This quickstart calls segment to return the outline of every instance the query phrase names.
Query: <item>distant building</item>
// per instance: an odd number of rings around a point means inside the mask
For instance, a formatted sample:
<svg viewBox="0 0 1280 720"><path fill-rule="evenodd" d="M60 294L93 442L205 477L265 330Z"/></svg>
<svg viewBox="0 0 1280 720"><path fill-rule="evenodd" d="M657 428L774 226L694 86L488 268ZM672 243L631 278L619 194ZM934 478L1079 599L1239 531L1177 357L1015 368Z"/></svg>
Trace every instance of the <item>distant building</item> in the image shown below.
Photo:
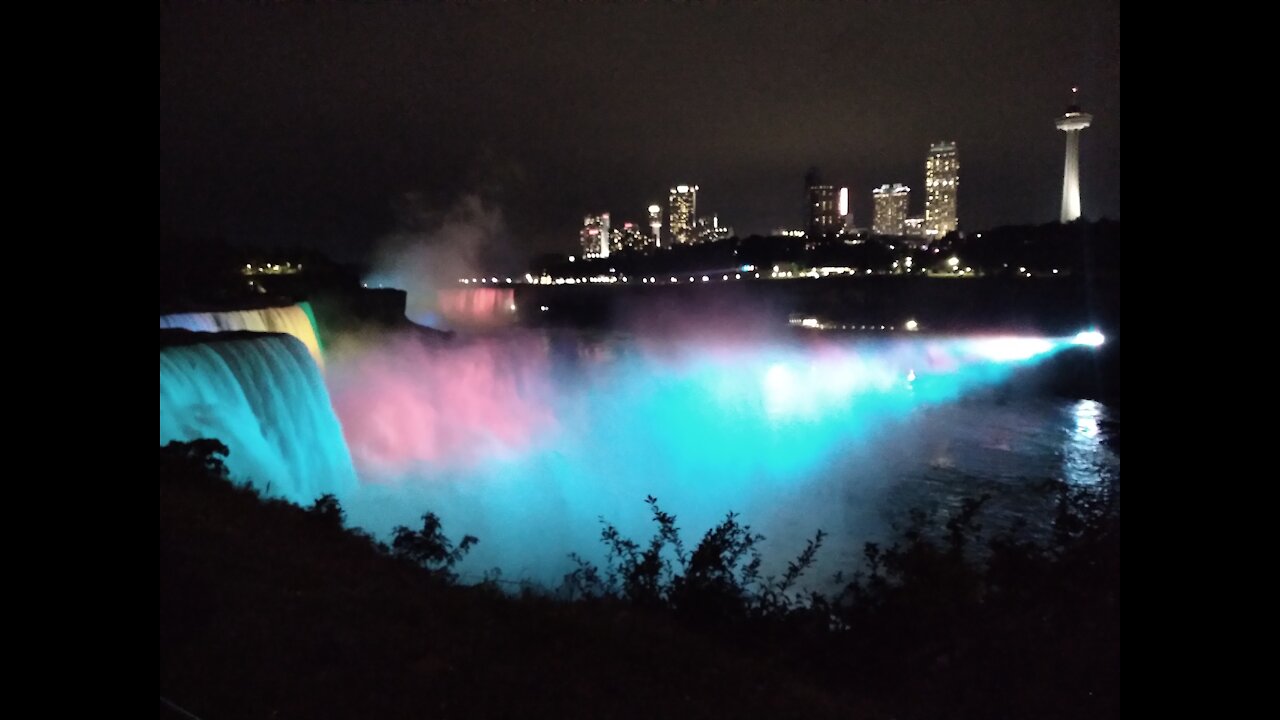
<svg viewBox="0 0 1280 720"><path fill-rule="evenodd" d="M662 246L661 239L662 215L660 206L656 204L652 204L647 207L652 245L658 248Z"/></svg>
<svg viewBox="0 0 1280 720"><path fill-rule="evenodd" d="M709 218L703 217L698 219L695 229L696 242L713 242L726 239L732 236L732 228L727 226L721 226L718 222L718 215L714 214Z"/></svg>
<svg viewBox="0 0 1280 720"><path fill-rule="evenodd" d="M621 227L612 229L610 251L615 253L624 250L641 250L652 241L634 222L624 222Z"/></svg>
<svg viewBox="0 0 1280 720"><path fill-rule="evenodd" d="M598 215L587 215L584 219L584 223L580 236L582 250L584 258L606 258L610 255L611 234L609 213L603 213Z"/></svg>
<svg viewBox="0 0 1280 720"><path fill-rule="evenodd" d="M670 189L668 209L668 228L669 244L689 244L695 240L696 196L699 186L679 185Z"/></svg>
<svg viewBox="0 0 1280 720"><path fill-rule="evenodd" d="M839 195L837 211L841 221L842 231L848 233L853 226L854 220L849 200L849 192L847 187L841 187L839 191Z"/></svg>
<svg viewBox="0 0 1280 720"><path fill-rule="evenodd" d="M925 221L923 217L909 217L905 221L904 235L908 237L925 239Z"/></svg>
<svg viewBox="0 0 1280 720"><path fill-rule="evenodd" d="M941 238L958 227L957 210L957 198L959 167L956 144L952 142L940 142L931 145L926 164L926 197L925 232L928 239Z"/></svg>
<svg viewBox="0 0 1280 720"><path fill-rule="evenodd" d="M891 186L887 184L873 190L874 209L873 232L878 235L901 236L907 234L906 229L909 204L910 188L901 184L895 184Z"/></svg>
<svg viewBox="0 0 1280 720"><path fill-rule="evenodd" d="M809 237L813 239L838 235L843 228L844 221L840 211L840 193L836 187L822 183L816 168L806 175L807 215L806 229Z"/></svg>
<svg viewBox="0 0 1280 720"><path fill-rule="evenodd" d="M846 227L844 234L844 243L851 245L861 244L866 241L871 232L869 228L851 227Z"/></svg>

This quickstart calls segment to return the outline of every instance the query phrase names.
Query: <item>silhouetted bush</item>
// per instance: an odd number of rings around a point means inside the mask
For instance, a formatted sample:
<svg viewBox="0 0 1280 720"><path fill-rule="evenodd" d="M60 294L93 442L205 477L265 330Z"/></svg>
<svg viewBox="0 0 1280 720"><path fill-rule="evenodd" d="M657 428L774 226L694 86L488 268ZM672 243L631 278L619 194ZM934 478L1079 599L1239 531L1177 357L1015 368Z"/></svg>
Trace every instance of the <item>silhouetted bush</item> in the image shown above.
<svg viewBox="0 0 1280 720"><path fill-rule="evenodd" d="M765 538L740 522L737 514L730 511L722 522L707 531L692 552L687 552L674 516L662 510L654 496L645 498L658 529L646 546L623 536L617 528L602 519L601 539L608 552L604 571L575 554L570 555L577 567L565 577L564 592L570 598L617 598L642 607L667 609L693 622L709 626L745 622L753 617L779 617L802 605L802 598L791 594L796 581L812 566L826 533L819 531L780 579L760 578L761 557L758 546Z"/></svg>
<svg viewBox="0 0 1280 720"><path fill-rule="evenodd" d="M443 534L441 520L433 513L429 512L422 515L423 525L420 530L414 530L405 526L399 526L394 529L391 550L397 556L408 560L420 566L434 577L447 582L454 582L457 577L452 571L453 566L462 559L478 539L467 534L456 547L450 539Z"/></svg>
<svg viewBox="0 0 1280 720"><path fill-rule="evenodd" d="M205 479L226 480L229 476L223 459L230 453L226 445L215 439L197 439L190 442L172 441L166 445L160 447L160 475L162 479Z"/></svg>
<svg viewBox="0 0 1280 720"><path fill-rule="evenodd" d="M332 494L325 494L316 499L308 511L313 516L321 520L323 524L331 527L340 528L345 527L346 516L337 498Z"/></svg>

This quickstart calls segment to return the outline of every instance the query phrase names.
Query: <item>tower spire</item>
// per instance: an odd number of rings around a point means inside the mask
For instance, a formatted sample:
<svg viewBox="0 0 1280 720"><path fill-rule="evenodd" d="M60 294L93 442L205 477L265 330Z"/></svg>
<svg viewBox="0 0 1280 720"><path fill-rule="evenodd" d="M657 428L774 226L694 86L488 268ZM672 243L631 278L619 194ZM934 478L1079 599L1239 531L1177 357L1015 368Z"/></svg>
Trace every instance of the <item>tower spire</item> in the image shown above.
<svg viewBox="0 0 1280 720"><path fill-rule="evenodd" d="M1055 126L1066 133L1066 152L1063 181L1063 191L1061 211L1061 222L1066 223L1081 217L1081 208L1079 186L1079 138L1081 131L1089 127L1093 116L1082 112L1074 102L1079 87L1072 87L1072 103L1067 109L1066 113L1056 120Z"/></svg>

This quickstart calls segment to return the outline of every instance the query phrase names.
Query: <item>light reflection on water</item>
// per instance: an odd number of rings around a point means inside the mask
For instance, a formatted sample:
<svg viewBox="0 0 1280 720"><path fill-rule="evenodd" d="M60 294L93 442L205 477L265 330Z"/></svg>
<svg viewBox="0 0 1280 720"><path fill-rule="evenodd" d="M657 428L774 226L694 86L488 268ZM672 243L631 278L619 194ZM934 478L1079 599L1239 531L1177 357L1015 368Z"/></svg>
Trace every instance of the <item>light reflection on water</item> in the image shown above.
<svg viewBox="0 0 1280 720"><path fill-rule="evenodd" d="M1074 420L1074 428L1068 431L1063 447L1065 480L1076 485L1096 485L1110 478L1119 462L1118 457L1104 444L1100 426L1101 421L1112 419L1105 405L1093 400L1083 399L1075 402L1071 410Z"/></svg>
<svg viewBox="0 0 1280 720"><path fill-rule="evenodd" d="M1061 480L1072 486L1103 490L1119 479L1120 457L1107 445L1104 426L1109 422L1119 422L1118 411L1092 399L1070 400L1029 396L1011 400L986 396L969 398L954 404L920 411L911 426L922 442L916 462L902 463L900 478L886 494L879 516L887 522L901 522L911 507L937 512L942 520L959 510L966 499L991 495L982 515L984 538L1023 524L1034 534L1047 530L1052 519L1054 496L1048 491L1047 481Z"/></svg>

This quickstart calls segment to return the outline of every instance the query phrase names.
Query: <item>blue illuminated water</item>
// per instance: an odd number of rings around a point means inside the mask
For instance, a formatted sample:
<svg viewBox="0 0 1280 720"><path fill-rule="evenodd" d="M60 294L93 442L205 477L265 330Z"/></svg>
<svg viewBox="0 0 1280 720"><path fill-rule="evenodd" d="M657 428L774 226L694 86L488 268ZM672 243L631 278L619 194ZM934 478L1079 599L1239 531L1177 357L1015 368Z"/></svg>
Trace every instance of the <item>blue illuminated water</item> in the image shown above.
<svg viewBox="0 0 1280 720"><path fill-rule="evenodd" d="M224 322L193 316L200 328L286 327L294 334L190 335L197 342L162 347L160 361L160 443L213 436L228 445L232 477L305 505L324 492L339 496L351 522L387 539L395 525L415 525L426 510L441 516L447 535L481 538L460 569L466 580L498 567L506 578L554 587L571 567L569 552L601 562L601 518L641 542L654 531L644 498L653 494L677 520L689 545L732 510L766 536L764 573L779 572L819 528L830 534L812 577L856 570L865 541L886 541L911 507L937 512L941 523L968 498L991 495L984 525L990 533L1022 522L1042 530L1053 514L1046 479L1102 488L1118 478L1119 458L1104 441L1105 428L1118 412L1096 401L1055 399L1036 390L1028 373L1047 359L1087 363L1091 356L1068 338L921 337L909 334L879 340L776 335L748 338L702 331L662 337L513 331L428 344L416 336L384 335L326 339L323 375L312 356L321 351L307 315L295 308Z"/></svg>
<svg viewBox="0 0 1280 720"><path fill-rule="evenodd" d="M242 333L229 340L212 333L194 333L188 338L205 340L160 348L159 365L159 418L160 444L215 437L230 449L225 461L233 481L252 484L265 494L307 505L323 493L349 497L356 490L356 474L318 367L305 344L291 335L268 333Z"/></svg>
<svg viewBox="0 0 1280 720"><path fill-rule="evenodd" d="M779 571L819 527L831 534L813 576L855 570L865 541L889 539L890 527L913 507L939 511L943 519L966 498L990 493L988 531L1010 526L1019 519L1044 527L1051 506L1042 481L1056 478L1078 485L1105 484L1118 475L1119 459L1103 442L1102 422L1118 418L1113 410L1095 401L1053 399L1024 386L1021 371L1056 353L1088 353L1053 341L901 338L889 341L775 342L731 346L687 340L658 348L635 337L514 336L457 343L407 360L404 349L396 350L397 368L359 366L374 350L331 354L329 380L363 484L345 503L352 521L380 535L434 510L450 535L475 534L481 540L460 569L466 579L498 567L506 578L555 585L570 568L568 552L600 560L600 518L638 540L648 539L653 527L642 499L653 494L678 520L690 545L731 509L765 536L765 572ZM375 445L356 416L414 431L382 446L376 464L365 454ZM391 469L388 460L409 454L415 462ZM490 430L502 425L502 441Z"/></svg>

